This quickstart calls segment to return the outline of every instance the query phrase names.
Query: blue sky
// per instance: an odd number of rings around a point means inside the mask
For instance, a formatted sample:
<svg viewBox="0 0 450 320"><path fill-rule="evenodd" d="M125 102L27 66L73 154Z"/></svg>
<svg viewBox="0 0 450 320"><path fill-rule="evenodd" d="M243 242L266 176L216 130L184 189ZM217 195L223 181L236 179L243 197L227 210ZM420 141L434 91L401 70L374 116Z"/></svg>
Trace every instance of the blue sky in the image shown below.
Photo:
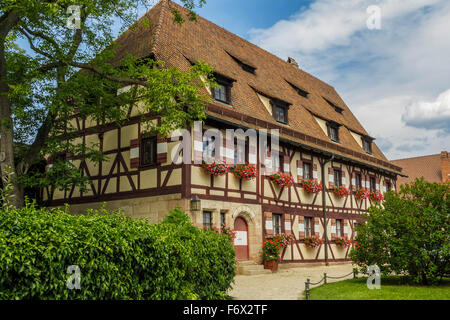
<svg viewBox="0 0 450 320"><path fill-rule="evenodd" d="M201 16L275 54L284 59L292 55L299 63L301 68L335 87L338 92L369 133L376 138L376 142L389 159L394 159L431 154L450 149L450 36L450 0L279 0L275 1L259 0L207 0L206 6L197 11ZM371 4L380 8L381 30L368 30L366 22L370 15L366 10Z"/></svg>

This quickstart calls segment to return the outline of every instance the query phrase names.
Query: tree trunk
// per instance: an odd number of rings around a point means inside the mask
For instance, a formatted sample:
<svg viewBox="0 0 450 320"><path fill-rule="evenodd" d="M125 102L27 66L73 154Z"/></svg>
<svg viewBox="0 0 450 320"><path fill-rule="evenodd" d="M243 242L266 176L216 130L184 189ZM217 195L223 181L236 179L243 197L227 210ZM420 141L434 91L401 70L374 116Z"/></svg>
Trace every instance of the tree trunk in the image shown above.
<svg viewBox="0 0 450 320"><path fill-rule="evenodd" d="M13 130L13 126L10 101L8 96L9 88L7 82L7 70L5 52L5 39L12 28L18 21L18 15L12 11L4 15L0 27L0 138L0 164L2 180L4 185L9 177L13 178L11 181L13 187L12 196L12 204L18 207L23 206L24 202L22 189L18 182L15 178L17 177L14 160Z"/></svg>

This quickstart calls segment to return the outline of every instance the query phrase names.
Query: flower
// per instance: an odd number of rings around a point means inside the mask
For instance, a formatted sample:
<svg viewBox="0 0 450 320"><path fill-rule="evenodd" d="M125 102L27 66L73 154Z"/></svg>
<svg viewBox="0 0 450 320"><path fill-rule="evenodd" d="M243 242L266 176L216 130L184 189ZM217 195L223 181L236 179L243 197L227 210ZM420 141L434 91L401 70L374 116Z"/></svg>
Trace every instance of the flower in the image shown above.
<svg viewBox="0 0 450 320"><path fill-rule="evenodd" d="M223 175L229 172L230 168L225 162L221 163L216 163L215 161L211 162L206 162L204 160L201 166L203 172L211 175L218 176Z"/></svg>
<svg viewBox="0 0 450 320"><path fill-rule="evenodd" d="M237 164L232 171L233 171L234 176L243 180L250 180L256 177L258 172L257 171L256 166L251 164L245 163L247 164Z"/></svg>
<svg viewBox="0 0 450 320"><path fill-rule="evenodd" d="M370 193L367 189L364 188L360 188L354 192L354 194L355 198L360 200L367 199L369 197Z"/></svg>
<svg viewBox="0 0 450 320"><path fill-rule="evenodd" d="M289 187L293 185L294 183L294 178L289 174L291 173L280 172L276 172L270 176L270 180L280 186L285 187Z"/></svg>
<svg viewBox="0 0 450 320"><path fill-rule="evenodd" d="M261 255L264 261L272 261L276 260L281 261L280 253L282 249L286 247L293 242L292 236L285 234L277 234L271 239L267 240L263 242Z"/></svg>
<svg viewBox="0 0 450 320"><path fill-rule="evenodd" d="M370 200L377 202L383 201L384 200L384 196L383 195L380 191L376 190L376 191L370 193L369 198L370 196Z"/></svg>
<svg viewBox="0 0 450 320"><path fill-rule="evenodd" d="M342 186L334 186L330 188L330 191L335 195L340 198L344 197L349 195L349 191L346 187Z"/></svg>
<svg viewBox="0 0 450 320"><path fill-rule="evenodd" d="M344 237L336 237L335 242L336 245L341 247L345 247L348 246L352 244L352 241L347 238L347 236L342 236Z"/></svg>
<svg viewBox="0 0 450 320"><path fill-rule="evenodd" d="M313 248L318 246L324 243L323 239L322 239L317 235L311 235L313 236L309 236L305 237L304 242L306 247L309 248Z"/></svg>
<svg viewBox="0 0 450 320"><path fill-rule="evenodd" d="M322 189L322 184L317 182L315 179L311 179L307 180L308 179L302 179L302 180L300 183L306 192L311 193L317 193L321 191Z"/></svg>

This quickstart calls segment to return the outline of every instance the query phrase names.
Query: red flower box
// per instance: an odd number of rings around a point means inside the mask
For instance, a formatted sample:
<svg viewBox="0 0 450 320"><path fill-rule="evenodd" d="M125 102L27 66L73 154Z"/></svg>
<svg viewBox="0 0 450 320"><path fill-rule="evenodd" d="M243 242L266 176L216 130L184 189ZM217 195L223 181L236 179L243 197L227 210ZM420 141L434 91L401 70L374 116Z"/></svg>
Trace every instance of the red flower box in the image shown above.
<svg viewBox="0 0 450 320"><path fill-rule="evenodd" d="M225 174L229 172L230 171L230 167L225 163L219 163L215 162L215 161L210 163L203 161L202 165L201 165L203 173L209 174L215 176L220 176Z"/></svg>
<svg viewBox="0 0 450 320"><path fill-rule="evenodd" d="M340 198L344 197L349 195L349 191L346 187L342 186L338 187L339 186L333 186L335 187L331 187L330 190L334 195Z"/></svg>
<svg viewBox="0 0 450 320"><path fill-rule="evenodd" d="M303 179L300 183L306 192L311 193L317 193L321 191L323 187L322 188L322 184L317 182L315 179L311 179L307 180L308 179Z"/></svg>
<svg viewBox="0 0 450 320"><path fill-rule="evenodd" d="M234 176L243 180L251 180L258 176L257 175L258 173L256 168L255 165L249 164L239 164L234 167L233 172Z"/></svg>
<svg viewBox="0 0 450 320"><path fill-rule="evenodd" d="M294 179L289 173L281 172L276 172L270 176L270 180L275 183L282 187L291 187L294 183Z"/></svg>
<svg viewBox="0 0 450 320"><path fill-rule="evenodd" d="M367 199L369 197L370 193L367 189L363 188L357 189L354 193L355 198L360 200Z"/></svg>
<svg viewBox="0 0 450 320"><path fill-rule="evenodd" d="M370 200L377 202L383 201L384 200L384 196L383 195L380 191L376 190L376 191L370 193Z"/></svg>

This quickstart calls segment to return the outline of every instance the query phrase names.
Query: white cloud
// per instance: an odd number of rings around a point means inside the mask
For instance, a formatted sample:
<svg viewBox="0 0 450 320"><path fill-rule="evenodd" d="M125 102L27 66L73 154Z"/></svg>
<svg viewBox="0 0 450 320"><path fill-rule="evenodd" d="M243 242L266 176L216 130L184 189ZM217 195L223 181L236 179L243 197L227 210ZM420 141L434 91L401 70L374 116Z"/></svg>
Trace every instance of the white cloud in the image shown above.
<svg viewBox="0 0 450 320"><path fill-rule="evenodd" d="M432 102L418 101L407 105L405 111L402 116L402 119L406 125L417 128L434 129L441 129L450 134L450 89L449 89L438 96L436 100Z"/></svg>
<svg viewBox="0 0 450 320"><path fill-rule="evenodd" d="M370 134L377 137L380 146L388 158L404 157L435 153L450 148L450 132L443 130L444 122L434 122L437 118L427 113L429 124L413 122L413 114L424 111L424 101L434 101L439 94L450 88L450 38L448 34L450 30L450 0L316 0L306 9L285 20L278 22L268 29L256 29L250 31L250 40L260 46L284 58L291 56L298 61L302 69L333 85ZM369 5L377 5L381 7L381 30L368 30L366 25L367 15L366 10ZM424 144L424 148L419 148L419 144ZM433 105L438 103L439 97Z"/></svg>

